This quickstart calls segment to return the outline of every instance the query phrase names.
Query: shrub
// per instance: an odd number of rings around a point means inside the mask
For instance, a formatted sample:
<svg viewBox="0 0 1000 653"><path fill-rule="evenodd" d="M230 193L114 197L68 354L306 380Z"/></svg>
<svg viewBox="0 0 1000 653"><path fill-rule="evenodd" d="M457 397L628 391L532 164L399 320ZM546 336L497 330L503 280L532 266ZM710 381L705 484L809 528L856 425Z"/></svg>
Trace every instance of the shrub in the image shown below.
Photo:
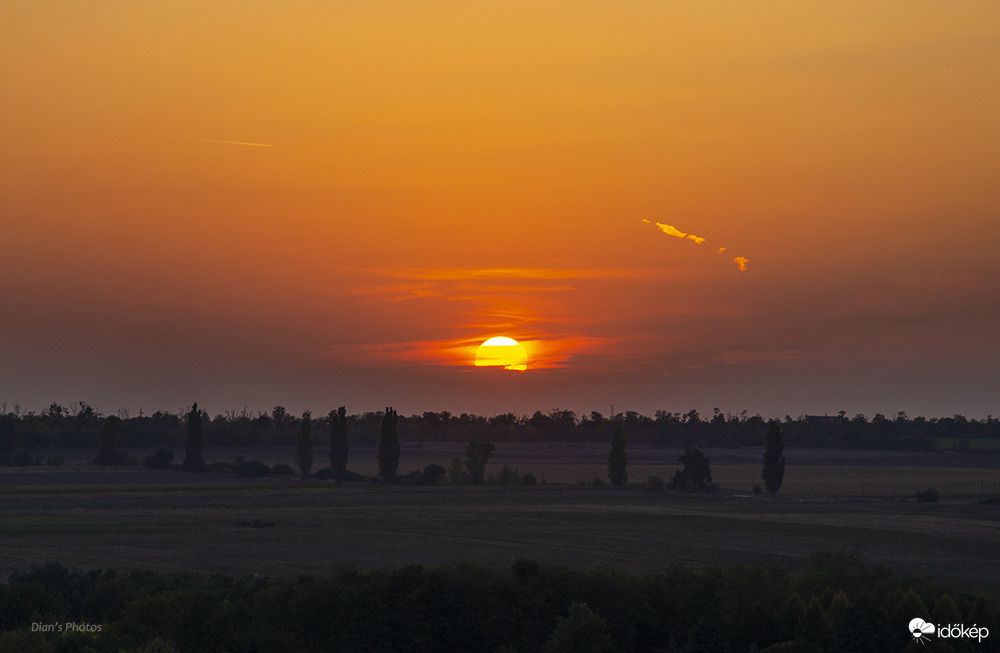
<svg viewBox="0 0 1000 653"><path fill-rule="evenodd" d="M218 473L233 473L239 463L233 463L226 461L218 461L210 464L206 467L207 471Z"/></svg>
<svg viewBox="0 0 1000 653"><path fill-rule="evenodd" d="M243 478L255 478L267 476L271 473L270 467L258 460L251 460L240 463L236 466L235 471L237 476Z"/></svg>
<svg viewBox="0 0 1000 653"><path fill-rule="evenodd" d="M142 466L151 469L166 469L170 467L174 457L173 451L164 448L160 448L153 454L142 459Z"/></svg>
<svg viewBox="0 0 1000 653"><path fill-rule="evenodd" d="M95 457L93 463L100 465L129 465L130 457L118 450L110 449L112 450L101 450Z"/></svg>
<svg viewBox="0 0 1000 653"><path fill-rule="evenodd" d="M45 460L45 464L51 466L56 466L65 464L65 457L61 454L52 454L47 456Z"/></svg>
<svg viewBox="0 0 1000 653"><path fill-rule="evenodd" d="M517 469L513 469L504 464L499 474L497 480L500 485L518 485L522 483L521 475L519 473Z"/></svg>
<svg viewBox="0 0 1000 653"><path fill-rule="evenodd" d="M522 477L522 485L537 485L537 479L535 475L530 472L526 472Z"/></svg>
<svg viewBox="0 0 1000 653"><path fill-rule="evenodd" d="M756 483L753 487L753 494L758 495L762 494L762 489L760 485Z"/></svg>
<svg viewBox="0 0 1000 653"><path fill-rule="evenodd" d="M29 450L25 448L14 450L9 458L11 466L30 466L36 464L35 460L31 455Z"/></svg>
<svg viewBox="0 0 1000 653"><path fill-rule="evenodd" d="M646 487L648 490L655 491L662 491L664 487L664 482L662 478L654 475L655 476L649 476L647 480Z"/></svg>
<svg viewBox="0 0 1000 653"><path fill-rule="evenodd" d="M294 475L294 471L291 466L287 464L280 463L275 465L271 469L272 473L277 476L287 476Z"/></svg>
<svg viewBox="0 0 1000 653"><path fill-rule="evenodd" d="M449 482L454 485L468 484L470 482L471 478L464 468L462 461L457 457L451 459L448 473L449 477Z"/></svg>
<svg viewBox="0 0 1000 653"><path fill-rule="evenodd" d="M424 468L423 475L423 482L427 485L438 485L442 484L448 471L441 465L433 463Z"/></svg>
<svg viewBox="0 0 1000 653"><path fill-rule="evenodd" d="M939 498L939 492L933 488L929 488L917 494L917 500L922 503L936 502Z"/></svg>

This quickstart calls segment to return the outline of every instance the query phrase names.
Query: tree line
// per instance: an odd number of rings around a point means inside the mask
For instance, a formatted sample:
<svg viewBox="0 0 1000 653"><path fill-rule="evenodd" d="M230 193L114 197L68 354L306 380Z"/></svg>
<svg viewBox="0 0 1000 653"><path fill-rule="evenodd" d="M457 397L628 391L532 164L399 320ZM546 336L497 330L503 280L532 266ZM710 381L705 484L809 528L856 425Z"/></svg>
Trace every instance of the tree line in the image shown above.
<svg viewBox="0 0 1000 653"><path fill-rule="evenodd" d="M714 413L710 418L692 410L685 413L658 411L652 417L629 411L609 417L595 411L583 416L563 409L523 416L508 413L490 417L444 412L424 412L420 415L396 416L396 426L400 442L608 442L617 427L624 429L630 443L666 447L724 447L761 446L771 420L758 415ZM938 418L910 417L901 412L891 419L879 414L870 419L860 414L850 418L843 412L836 415L788 417L779 419L788 447L871 449L947 450L1000 453L1000 418L968 419L960 415ZM229 411L212 416L200 408L204 446L297 446L305 422L311 427L310 439L317 445L329 444L334 422L351 434L352 446L378 447L386 411L349 414L335 411L315 417L309 411L297 417L278 405L271 412ZM50 447L73 448L97 448L107 417L85 402L72 409L54 403L43 412L0 409L0 463L10 464L15 451ZM186 426L189 408L176 414L163 411L132 416L126 411L118 411L118 446L128 448L180 447L187 442Z"/></svg>
<svg viewBox="0 0 1000 653"><path fill-rule="evenodd" d="M1000 600L997 596L960 591L933 580L900 575L868 564L856 553L818 553L797 572L771 566L676 567L635 575L608 566L581 570L533 560L517 560L508 569L476 564L370 570L343 564L330 573L285 578L105 570L78 571L51 562L14 575L0 586L0 650L7 652L104 651L133 653L291 651L459 651L493 653L617 652L878 651L911 650L913 639L906 625L917 616L937 625L962 624L988 630L991 640L1000 630ZM976 640L952 640L950 651L987 650ZM33 624L75 625L60 632L44 631Z"/></svg>

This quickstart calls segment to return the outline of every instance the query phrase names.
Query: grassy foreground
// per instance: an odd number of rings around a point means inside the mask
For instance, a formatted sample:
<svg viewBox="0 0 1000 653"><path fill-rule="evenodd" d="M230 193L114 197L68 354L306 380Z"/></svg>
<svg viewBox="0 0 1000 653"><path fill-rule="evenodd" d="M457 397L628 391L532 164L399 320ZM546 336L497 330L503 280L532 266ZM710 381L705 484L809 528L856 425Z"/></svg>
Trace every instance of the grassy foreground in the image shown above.
<svg viewBox="0 0 1000 653"><path fill-rule="evenodd" d="M273 478L252 482L214 481L212 474L191 475L189 482L160 484L0 485L0 530L4 543L0 556L0 576L49 560L84 568L112 567L278 575L324 572L345 561L376 568L411 564L436 565L470 561L508 566L521 557L583 568L606 563L637 572L664 568L677 563L695 565L775 563L796 568L817 551L860 550L867 561L902 572L942 578L966 587L993 590L1000 586L1000 507L970 495L922 505L911 498L789 497L776 500L761 496L734 497L733 490L702 496L576 485L452 487L336 487L325 482ZM923 487L934 485L934 472L948 479L954 470L942 469L922 472ZM274 528L256 528L239 525L244 520L275 522Z"/></svg>

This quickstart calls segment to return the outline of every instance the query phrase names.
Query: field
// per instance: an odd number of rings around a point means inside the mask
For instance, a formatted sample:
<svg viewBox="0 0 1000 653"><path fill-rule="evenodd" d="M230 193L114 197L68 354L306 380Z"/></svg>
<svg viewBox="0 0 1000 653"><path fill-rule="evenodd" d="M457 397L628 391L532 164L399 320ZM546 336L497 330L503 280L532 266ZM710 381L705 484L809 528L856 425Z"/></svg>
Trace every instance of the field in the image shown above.
<svg viewBox="0 0 1000 653"><path fill-rule="evenodd" d="M496 475L505 463L546 481L536 486L384 487L364 484L336 487L326 481L274 478L246 481L223 475L94 467L67 455L67 466L0 469L0 576L48 559L83 568L106 567L283 575L320 572L345 561L369 567L442 564L471 560L504 566L527 556L581 568L606 563L638 572L678 564L800 564L818 550L860 550L869 562L994 592L1000 585L1000 507L982 498L1000 495L1000 460L993 456L813 451L790 452L785 484L778 500L751 494L760 473L759 450L707 451L720 492L708 496L645 491L639 487L652 473L668 480L676 466L677 451L630 450L629 489L593 485L592 478L606 476L606 447L502 445L486 471ZM462 454L461 448L447 444L404 449L401 473ZM352 468L364 474L374 462L373 451L352 452ZM917 503L914 493L929 487L940 490L938 503ZM286 450L252 452L267 462L288 462ZM248 452L208 450L207 460L230 459ZM241 526L240 521L256 519L276 523L267 529Z"/></svg>

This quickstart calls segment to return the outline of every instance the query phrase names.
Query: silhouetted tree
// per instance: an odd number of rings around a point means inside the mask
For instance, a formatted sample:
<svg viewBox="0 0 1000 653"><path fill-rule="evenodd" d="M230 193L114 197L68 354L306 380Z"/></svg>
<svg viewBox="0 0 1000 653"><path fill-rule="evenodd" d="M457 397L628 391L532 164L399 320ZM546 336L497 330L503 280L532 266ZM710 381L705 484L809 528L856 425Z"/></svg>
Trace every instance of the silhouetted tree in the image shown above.
<svg viewBox="0 0 1000 653"><path fill-rule="evenodd" d="M188 434L185 452L185 458L182 464L183 469L190 471L200 471L206 466L202 454L202 417L197 404L195 402L187 416L187 430Z"/></svg>
<svg viewBox="0 0 1000 653"><path fill-rule="evenodd" d="M313 463L312 443L310 434L311 430L311 412L307 410L303 414L301 420L297 444L296 461L302 475L304 476L308 475Z"/></svg>
<svg viewBox="0 0 1000 653"><path fill-rule="evenodd" d="M626 440L620 424L616 430L612 442L608 460L608 475L610 483L615 486L623 486L627 484L627 475L626 468L627 464L626 449Z"/></svg>
<svg viewBox="0 0 1000 653"><path fill-rule="evenodd" d="M543 653L605 653L613 650L613 644L606 620L594 611L585 603L574 602L570 606L566 617L558 617L557 626L543 647Z"/></svg>
<svg viewBox="0 0 1000 653"><path fill-rule="evenodd" d="M465 463L474 484L483 484L485 475L485 467L495 448L492 442L471 440L467 449Z"/></svg>
<svg viewBox="0 0 1000 653"><path fill-rule="evenodd" d="M11 463L13 453L17 443L17 432L18 422L12 417L5 415L0 415L0 465L7 465Z"/></svg>
<svg viewBox="0 0 1000 653"><path fill-rule="evenodd" d="M717 653L731 650L726 640L722 628L712 619L702 618L697 621L688 634L688 640L684 649L684 653Z"/></svg>
<svg viewBox="0 0 1000 653"><path fill-rule="evenodd" d="M669 484L669 489L680 490L702 490L707 489L712 480L710 466L710 462L701 450L697 448L688 448L679 459L684 467L676 471Z"/></svg>
<svg viewBox="0 0 1000 653"><path fill-rule="evenodd" d="M378 448L378 464L380 477L387 483L395 483L400 459L400 445L397 433L397 427L398 415L394 409L387 407L381 425L381 433Z"/></svg>
<svg viewBox="0 0 1000 653"><path fill-rule="evenodd" d="M122 420L116 416L109 416L104 421L98 435L99 452L93 461L97 464L106 465L115 465L124 463L124 455L116 449L120 439Z"/></svg>
<svg viewBox="0 0 1000 653"><path fill-rule="evenodd" d="M766 448L764 456L762 475L765 483L766 490L773 495L779 490L782 484L785 469L784 442L783 434L777 421L771 421L768 429Z"/></svg>
<svg viewBox="0 0 1000 653"><path fill-rule="evenodd" d="M347 420L345 407L343 406L329 413L329 419L331 426L331 445L329 458L331 471L335 482L342 482L346 474L346 468L348 461L349 444L347 434Z"/></svg>

